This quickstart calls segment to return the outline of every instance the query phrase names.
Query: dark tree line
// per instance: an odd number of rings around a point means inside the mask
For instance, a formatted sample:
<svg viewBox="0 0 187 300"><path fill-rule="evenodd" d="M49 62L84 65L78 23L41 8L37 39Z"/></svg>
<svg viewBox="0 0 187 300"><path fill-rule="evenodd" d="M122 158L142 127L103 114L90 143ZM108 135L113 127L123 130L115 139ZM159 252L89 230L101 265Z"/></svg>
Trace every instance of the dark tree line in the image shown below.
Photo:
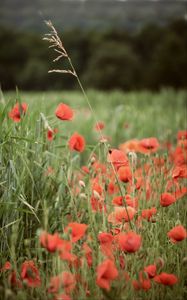
<svg viewBox="0 0 187 300"><path fill-rule="evenodd" d="M86 88L108 89L120 89L124 90L137 89L150 89L155 90L164 87L183 88L187 88L187 78L186 74L187 66L187 23L183 20L176 20L164 27L156 25L147 25L136 33L130 33L123 30L117 30L109 29L102 32L73 30L63 33L63 42ZM14 31L4 28L0 28L0 83L3 90L15 89L16 85L20 89L30 90L66 89L71 89L76 88L76 80L69 75L48 74L49 69L66 67L66 61L52 62L55 56L54 52L48 48L48 44L42 40L42 36L35 34Z"/></svg>

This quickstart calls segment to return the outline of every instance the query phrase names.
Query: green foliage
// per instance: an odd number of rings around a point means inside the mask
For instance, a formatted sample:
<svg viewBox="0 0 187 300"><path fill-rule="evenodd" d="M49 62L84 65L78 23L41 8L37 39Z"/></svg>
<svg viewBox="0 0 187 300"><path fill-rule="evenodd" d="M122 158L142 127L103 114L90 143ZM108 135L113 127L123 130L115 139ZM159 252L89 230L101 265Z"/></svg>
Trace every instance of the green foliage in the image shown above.
<svg viewBox="0 0 187 300"><path fill-rule="evenodd" d="M120 89L124 90L135 89L150 89L155 90L164 87L187 88L186 74L187 54L187 24L184 20L179 20L162 27L149 24L136 33L132 33L121 30L110 29L103 31L82 31L78 29L64 32L62 39L79 75L84 82L86 87L106 90L113 89ZM48 46L42 39L40 35L22 32L18 32L1 28L0 35L0 80L3 90L13 89L17 86L22 89L28 90L55 89L59 89L63 88L70 89L77 87L76 81L72 80L71 76L64 76L63 80L59 75L46 73L51 69L58 68L64 69L66 65L65 61L53 63L54 53L47 48Z"/></svg>
<svg viewBox="0 0 187 300"><path fill-rule="evenodd" d="M97 234L102 231L110 232L111 228L104 213L91 211L89 203L91 192L91 174L84 176L85 188L80 192L85 193L87 199L81 198L80 193L74 193L74 187L70 183L73 179L78 182L82 164L89 165L93 150L101 161L106 162L106 154L103 143L99 143L99 133L94 131L95 119L86 106L82 94L75 92L69 92L30 93L21 93L21 97L12 93L5 93L4 97L5 103L0 102L0 116L1 120L0 135L0 251L0 267L9 259L19 278L21 263L26 260L35 260L42 278L43 286L36 288L29 288L23 285L22 289L16 288L11 289L7 274L0 272L0 299L27 299L31 300L40 299L52 299L46 291L51 277L56 275L63 271L78 272L88 286L91 295L88 299L111 299L130 300L137 297L144 299L170 299L176 295L176 299L181 300L185 299L185 266L183 262L185 255L185 241L180 242L180 245L172 245L167 238L167 232L177 224L185 224L186 212L183 199L174 204L171 208L161 208L157 201L140 199L138 215L143 207L157 205L159 212L155 223L144 222L142 227L135 228L143 236L143 245L139 253L131 254L123 254L125 261L125 266L134 280L139 272L145 265L151 264L160 256L164 259L166 271L175 273L180 279L179 283L173 287L161 287L152 281L153 288L147 292L141 291L135 293L130 283L125 280L125 270L121 270L120 275L109 292L102 291L95 283L97 266L104 258L99 249ZM186 92L175 92L171 90L164 90L160 93L142 92L123 93L118 91L108 93L92 91L87 92L97 119L105 122L103 134L111 138L110 145L113 149L129 139L156 136L161 144L170 142L176 146L176 134L179 129L185 129L186 121L185 116L186 112L187 96ZM70 220L70 216L73 221L89 224L89 237L87 241L93 250L93 266L89 267L85 263L79 267L73 267L58 258L56 253L49 253L39 245L39 229L44 229L51 233L58 231L65 238L63 231ZM84 135L87 144L86 151L80 154L70 152L67 143L68 138L75 130ZM58 102L64 102L70 105L76 111L75 118L70 122L58 120L54 114ZM29 103L29 109L20 123L14 123L7 115L16 101ZM58 133L53 141L48 141L46 137L46 128L40 113L42 112L52 128L58 128ZM86 289L80 285L72 299L86 299ZM82 240L74 245L74 254L82 258ZM150 157L138 156L138 160L142 163L154 164ZM111 209L110 201L113 197L106 194L107 209ZM166 180L163 172L159 188L162 189ZM151 183L156 183L158 179L154 174L150 177ZM162 149L159 155L167 157L167 151L163 154ZM115 262L119 269L119 257ZM54 171L49 173L49 166Z"/></svg>

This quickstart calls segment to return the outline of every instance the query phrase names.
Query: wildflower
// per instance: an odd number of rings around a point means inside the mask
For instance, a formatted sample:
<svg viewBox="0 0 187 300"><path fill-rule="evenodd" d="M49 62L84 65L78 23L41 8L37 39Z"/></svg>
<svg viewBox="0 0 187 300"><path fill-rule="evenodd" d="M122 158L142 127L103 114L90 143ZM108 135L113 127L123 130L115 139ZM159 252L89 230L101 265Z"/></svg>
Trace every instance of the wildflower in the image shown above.
<svg viewBox="0 0 187 300"><path fill-rule="evenodd" d="M160 198L160 202L161 206L165 207L169 206L175 202L176 202L176 199L172 194L168 193L163 193Z"/></svg>
<svg viewBox="0 0 187 300"><path fill-rule="evenodd" d="M54 140L53 139L53 131L52 130L48 130L47 133L47 139L50 141Z"/></svg>
<svg viewBox="0 0 187 300"><path fill-rule="evenodd" d="M179 130L177 134L177 138L178 140L187 139L187 130Z"/></svg>
<svg viewBox="0 0 187 300"><path fill-rule="evenodd" d="M88 167L86 166L82 166L82 168L81 168L84 173L89 174L90 172Z"/></svg>
<svg viewBox="0 0 187 300"><path fill-rule="evenodd" d="M154 137L150 137L152 138L146 138L139 141L139 152L146 154L148 154L153 153L157 151L159 147L160 146L158 140Z"/></svg>
<svg viewBox="0 0 187 300"><path fill-rule="evenodd" d="M134 207L132 208L137 208L138 206L138 198L133 198L128 194L126 195L124 196L126 197L118 196L114 197L112 200L112 204L120 206L123 206L125 202L128 206Z"/></svg>
<svg viewBox="0 0 187 300"><path fill-rule="evenodd" d="M125 233L120 233L118 236L118 240L120 248L123 251L131 253L136 252L141 246L142 240L141 236L132 231L131 232Z"/></svg>
<svg viewBox="0 0 187 300"><path fill-rule="evenodd" d="M125 197L126 204L131 207L135 209L138 207L138 198L137 197L133 198L132 198L128 193Z"/></svg>
<svg viewBox="0 0 187 300"><path fill-rule="evenodd" d="M185 195L187 194L187 187L182 187L184 188L181 188L177 190L176 189L174 193L173 194L173 195L176 199L177 200L181 198Z"/></svg>
<svg viewBox="0 0 187 300"><path fill-rule="evenodd" d="M0 272L4 272L8 270L11 270L12 268L11 263L8 261L6 261L2 267L1 269L0 267Z"/></svg>
<svg viewBox="0 0 187 300"><path fill-rule="evenodd" d="M175 166L175 167L172 172L172 178L174 179L183 178L187 178L187 168L186 164L182 164L184 165Z"/></svg>
<svg viewBox="0 0 187 300"><path fill-rule="evenodd" d="M61 294L59 295L55 295L55 296L54 300L72 300L72 299L69 295L65 294Z"/></svg>
<svg viewBox="0 0 187 300"><path fill-rule="evenodd" d="M161 284L171 286L177 283L178 282L178 278L173 274L170 274L162 272L162 273L154 277L154 281Z"/></svg>
<svg viewBox="0 0 187 300"><path fill-rule="evenodd" d="M101 263L97 268L97 277L96 282L98 286L104 289L109 290L110 290L110 285L112 280L116 279L118 275L118 271L113 261L109 259L107 259Z"/></svg>
<svg viewBox="0 0 187 300"><path fill-rule="evenodd" d="M74 222L75 223L69 223L67 227L66 227L64 231L67 232L70 230L71 231L70 236L71 236L71 240L72 242L76 242L81 239L84 235L87 229L88 225L84 224L82 224Z"/></svg>
<svg viewBox="0 0 187 300"><path fill-rule="evenodd" d="M57 293L59 291L61 284L61 279L59 275L58 276L54 276L50 278L50 282L48 290L48 293Z"/></svg>
<svg viewBox="0 0 187 300"><path fill-rule="evenodd" d="M76 132L70 137L69 143L69 147L71 151L76 150L74 151L83 152L85 148L85 141L84 137Z"/></svg>
<svg viewBox="0 0 187 300"><path fill-rule="evenodd" d="M142 215L141 213L142 218L143 218L150 222L154 222L153 216L157 213L157 209L155 207L151 207L153 208L147 209L142 210Z"/></svg>
<svg viewBox="0 0 187 300"><path fill-rule="evenodd" d="M63 288L64 288L66 293L68 294L75 288L76 284L75 276L72 273L68 272L63 272L62 275L62 282Z"/></svg>
<svg viewBox="0 0 187 300"><path fill-rule="evenodd" d="M100 121L98 122L97 122L94 128L96 131L100 131L100 130L104 129L105 125L104 122Z"/></svg>
<svg viewBox="0 0 187 300"><path fill-rule="evenodd" d="M110 258L113 258L112 249L112 244L114 237L109 233L103 232L98 235L98 239L100 243L101 250L103 254Z"/></svg>
<svg viewBox="0 0 187 300"><path fill-rule="evenodd" d="M106 212L106 206L104 202L104 198L99 195L99 192L98 194L95 190L92 195L90 200L92 209L94 212L98 211L102 211ZM93 195L96 195L97 193L97 198Z"/></svg>
<svg viewBox="0 0 187 300"><path fill-rule="evenodd" d="M99 180L97 176L96 179L95 177L93 181L92 179L92 185L91 187L94 194L94 191L98 193L94 195L96 196L94 197L96 197L100 198L101 194L102 196L103 188L99 182Z"/></svg>
<svg viewBox="0 0 187 300"><path fill-rule="evenodd" d="M111 195L116 193L120 190L119 189L118 185L114 184L113 180L112 182L111 180L108 185L108 186L107 190L109 195Z"/></svg>
<svg viewBox="0 0 187 300"><path fill-rule="evenodd" d="M56 294L61 289L59 288L64 288L66 293L69 294L75 287L76 283L74 275L69 272L62 272L62 273L56 276L52 277L51 276L50 283L48 290L49 293L53 293Z"/></svg>
<svg viewBox="0 0 187 300"><path fill-rule="evenodd" d="M58 132L58 130L56 127L54 130L48 129L47 133L47 137L48 141L52 141L54 139L54 135Z"/></svg>
<svg viewBox="0 0 187 300"><path fill-rule="evenodd" d="M130 167L126 166L123 166L119 168L117 172L120 182L121 181L125 183L128 182L132 180L132 175Z"/></svg>
<svg viewBox="0 0 187 300"><path fill-rule="evenodd" d="M41 281L38 269L35 265L33 261L32 260L30 261L26 261L22 264L21 269L21 279L25 281L23 282L26 282L27 286L32 287L37 287L41 285Z"/></svg>
<svg viewBox="0 0 187 300"><path fill-rule="evenodd" d="M12 271L9 275L8 280L11 286L13 287L22 288L22 284L20 280L18 279L15 271Z"/></svg>
<svg viewBox="0 0 187 300"><path fill-rule="evenodd" d="M108 222L110 223L117 224L121 224L123 221L128 222L133 219L135 214L136 214L136 210L132 207L128 206L126 207L115 207L113 212L108 215Z"/></svg>
<svg viewBox="0 0 187 300"><path fill-rule="evenodd" d="M40 241L41 245L45 248L50 252L54 252L61 246L63 242L60 238L58 234L59 233L56 233L52 235L50 234L45 231L43 231L40 235Z"/></svg>
<svg viewBox="0 0 187 300"><path fill-rule="evenodd" d="M185 228L181 225L177 225L179 226L176 226L167 233L168 236L173 243L175 243L179 242L183 240L187 237L187 232Z"/></svg>
<svg viewBox="0 0 187 300"><path fill-rule="evenodd" d="M122 151L117 149L111 149L111 151L110 149L107 157L107 161L112 164L113 164L113 165L117 170L120 167L124 166L128 166L128 158L126 154Z"/></svg>
<svg viewBox="0 0 187 300"><path fill-rule="evenodd" d="M93 261L92 254L92 250L88 245L86 242L83 244L83 248L87 262L87 263L89 267L92 266L92 259Z"/></svg>
<svg viewBox="0 0 187 300"><path fill-rule="evenodd" d="M138 280L133 280L132 282L134 289L138 290L142 289L146 291L150 289L151 287L151 282L149 278L147 278L145 274L143 273L145 272L141 272L140 271Z"/></svg>
<svg viewBox="0 0 187 300"><path fill-rule="evenodd" d="M63 260L70 262L74 262L77 258L77 256L71 253L72 247L72 245L70 241L64 240L63 241L62 245L60 245L58 249L60 258Z"/></svg>
<svg viewBox="0 0 187 300"><path fill-rule="evenodd" d="M124 198L126 198L121 196L117 196L112 199L112 204L115 205L119 206L123 206L123 202L125 201Z"/></svg>
<svg viewBox="0 0 187 300"><path fill-rule="evenodd" d="M56 117L62 120L63 120L67 121L72 120L73 116L73 112L71 108L67 105L63 103L60 103L56 109L55 113Z"/></svg>
<svg viewBox="0 0 187 300"><path fill-rule="evenodd" d="M156 264L151 265L147 266L144 268L144 272L146 272L148 274L149 278L153 278L157 275L156 274L157 269Z"/></svg>
<svg viewBox="0 0 187 300"><path fill-rule="evenodd" d="M120 145L119 144L119 149L125 152L126 153L133 152L135 152L133 153L138 152L139 142L137 139L132 139L134 140L129 140L126 142Z"/></svg>
<svg viewBox="0 0 187 300"><path fill-rule="evenodd" d="M25 103L16 103L12 109L9 113L9 118L10 118L15 122L19 122L21 121L21 117L25 114L28 108L28 105Z"/></svg>

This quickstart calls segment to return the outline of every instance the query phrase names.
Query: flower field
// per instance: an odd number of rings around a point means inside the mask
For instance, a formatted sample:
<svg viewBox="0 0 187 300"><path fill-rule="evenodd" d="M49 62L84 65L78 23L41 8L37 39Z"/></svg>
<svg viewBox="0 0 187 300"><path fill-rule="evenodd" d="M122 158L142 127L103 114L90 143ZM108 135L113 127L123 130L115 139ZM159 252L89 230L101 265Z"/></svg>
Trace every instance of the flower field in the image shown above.
<svg viewBox="0 0 187 300"><path fill-rule="evenodd" d="M186 232L187 209L186 205L187 193L187 93L182 91L164 90L158 93L144 92L133 92L125 93L114 91L109 93L88 91L89 104L85 101L84 95L78 92L8 93L0 96L0 172L1 176L0 185L0 299L57 300L168 300L172 299L181 300L187 298L187 261Z"/></svg>

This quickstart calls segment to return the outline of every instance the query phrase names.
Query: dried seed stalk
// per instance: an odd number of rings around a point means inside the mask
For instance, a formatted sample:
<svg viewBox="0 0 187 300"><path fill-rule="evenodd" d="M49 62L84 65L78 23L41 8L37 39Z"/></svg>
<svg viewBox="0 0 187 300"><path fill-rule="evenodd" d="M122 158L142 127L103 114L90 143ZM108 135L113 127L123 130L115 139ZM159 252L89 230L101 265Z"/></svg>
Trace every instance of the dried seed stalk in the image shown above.
<svg viewBox="0 0 187 300"><path fill-rule="evenodd" d="M56 30L51 21L46 21L46 25L50 28L51 32L47 34L44 35L46 36L42 39L49 42L50 44L49 48L54 48L54 51L58 53L58 56L52 61L54 62L58 61L63 58L65 58L69 61L71 69L56 69L50 70L47 72L52 73L59 73L70 74L76 77L77 77L76 71L75 70L71 62L71 60L60 38Z"/></svg>

